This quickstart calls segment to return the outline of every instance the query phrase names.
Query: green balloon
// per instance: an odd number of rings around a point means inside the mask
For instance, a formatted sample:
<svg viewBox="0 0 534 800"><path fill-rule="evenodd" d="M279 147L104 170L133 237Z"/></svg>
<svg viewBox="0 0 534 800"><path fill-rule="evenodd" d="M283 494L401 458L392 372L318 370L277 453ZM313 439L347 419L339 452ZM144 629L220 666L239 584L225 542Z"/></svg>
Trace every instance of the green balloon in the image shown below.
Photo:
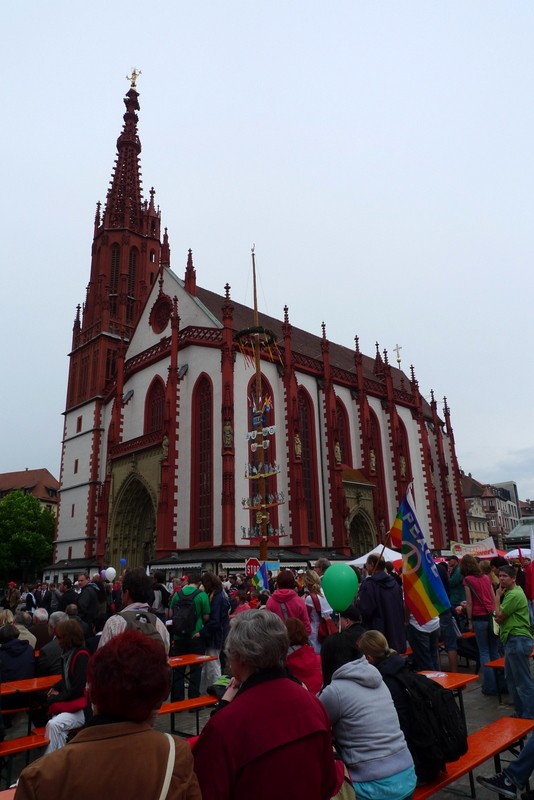
<svg viewBox="0 0 534 800"><path fill-rule="evenodd" d="M334 611L343 611L354 601L358 588L358 578L354 570L346 564L342 563L334 563L325 571L322 581L322 586L323 592L327 600Z"/></svg>

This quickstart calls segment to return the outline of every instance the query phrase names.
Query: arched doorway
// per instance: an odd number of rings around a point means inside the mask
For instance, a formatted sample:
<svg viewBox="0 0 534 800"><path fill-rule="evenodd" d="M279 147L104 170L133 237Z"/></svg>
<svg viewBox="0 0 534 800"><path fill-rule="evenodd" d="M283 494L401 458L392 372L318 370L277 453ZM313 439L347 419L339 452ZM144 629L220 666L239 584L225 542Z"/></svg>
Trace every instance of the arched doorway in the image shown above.
<svg viewBox="0 0 534 800"><path fill-rule="evenodd" d="M367 512L361 506L350 520L349 535L349 541L352 552L358 557L365 554L375 547L377 543L377 537L373 523Z"/></svg>
<svg viewBox="0 0 534 800"><path fill-rule="evenodd" d="M131 567L144 566L153 559L155 548L156 518L155 507L151 494L141 479L137 476L133 476L126 483L120 492L116 502L109 528L109 555L106 560L118 569L121 559L126 559L126 566Z"/></svg>

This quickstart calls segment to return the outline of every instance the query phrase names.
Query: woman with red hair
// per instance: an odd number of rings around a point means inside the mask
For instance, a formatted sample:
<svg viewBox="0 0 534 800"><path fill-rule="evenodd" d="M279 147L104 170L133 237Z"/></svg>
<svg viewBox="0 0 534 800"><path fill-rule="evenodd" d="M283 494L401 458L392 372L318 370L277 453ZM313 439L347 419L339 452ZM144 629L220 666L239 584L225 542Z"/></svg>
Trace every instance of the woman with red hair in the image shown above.
<svg viewBox="0 0 534 800"><path fill-rule="evenodd" d="M158 709L169 694L170 674L166 656L161 644L135 630L128 630L112 639L95 653L90 662L87 675L89 694L94 714L90 723L65 747L41 758L24 769L20 776L15 796L16 800L38 800L53 797L88 796L88 786L93 796L102 796L124 794L125 787L133 788L136 797L172 800L202 800L194 769L190 746L182 739L154 730L153 723Z"/></svg>

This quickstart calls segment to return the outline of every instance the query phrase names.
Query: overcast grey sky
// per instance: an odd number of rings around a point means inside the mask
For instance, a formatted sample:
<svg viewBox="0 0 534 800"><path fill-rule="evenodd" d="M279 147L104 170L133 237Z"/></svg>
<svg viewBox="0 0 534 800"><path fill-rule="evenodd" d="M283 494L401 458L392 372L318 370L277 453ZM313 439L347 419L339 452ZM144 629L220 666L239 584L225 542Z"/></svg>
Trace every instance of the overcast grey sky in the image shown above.
<svg viewBox="0 0 534 800"><path fill-rule="evenodd" d="M139 68L141 159L145 196L152 185L170 236L172 269L182 276L191 246L199 284L220 293L228 280L235 300L251 303L250 248L255 242L262 310L280 317L287 302L291 323L319 334L324 319L328 338L351 347L357 333L363 352L373 355L375 341L390 352L400 344L403 370L413 364L424 396L448 397L460 466L482 482L517 480L521 499L534 497L532 326L533 154L534 6L533 2L358 0L254 0L145 3L137 0L41 2L3 4L0 39L2 191L0 236L2 374L0 471L45 467L58 476L69 352L75 307L83 301L89 274L95 203L106 198L131 66Z"/></svg>

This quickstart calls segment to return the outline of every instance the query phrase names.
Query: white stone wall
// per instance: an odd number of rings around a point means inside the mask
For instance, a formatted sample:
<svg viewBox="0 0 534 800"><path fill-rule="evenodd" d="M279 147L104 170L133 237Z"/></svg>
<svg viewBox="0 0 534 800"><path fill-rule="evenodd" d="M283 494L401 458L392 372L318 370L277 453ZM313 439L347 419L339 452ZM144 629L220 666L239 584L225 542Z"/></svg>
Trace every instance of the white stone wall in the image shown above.
<svg viewBox="0 0 534 800"><path fill-rule="evenodd" d="M90 402L67 413L65 417L65 437L62 468L61 507L57 537L58 559L67 558L69 547L72 547L72 558L84 557L85 551L85 541L88 512L88 502L90 471L90 461L93 447L94 435L93 425L94 421L95 403ZM81 430L77 433L78 417L82 417ZM78 471L74 472L76 459L78 463ZM74 515L71 514L74 505Z"/></svg>

